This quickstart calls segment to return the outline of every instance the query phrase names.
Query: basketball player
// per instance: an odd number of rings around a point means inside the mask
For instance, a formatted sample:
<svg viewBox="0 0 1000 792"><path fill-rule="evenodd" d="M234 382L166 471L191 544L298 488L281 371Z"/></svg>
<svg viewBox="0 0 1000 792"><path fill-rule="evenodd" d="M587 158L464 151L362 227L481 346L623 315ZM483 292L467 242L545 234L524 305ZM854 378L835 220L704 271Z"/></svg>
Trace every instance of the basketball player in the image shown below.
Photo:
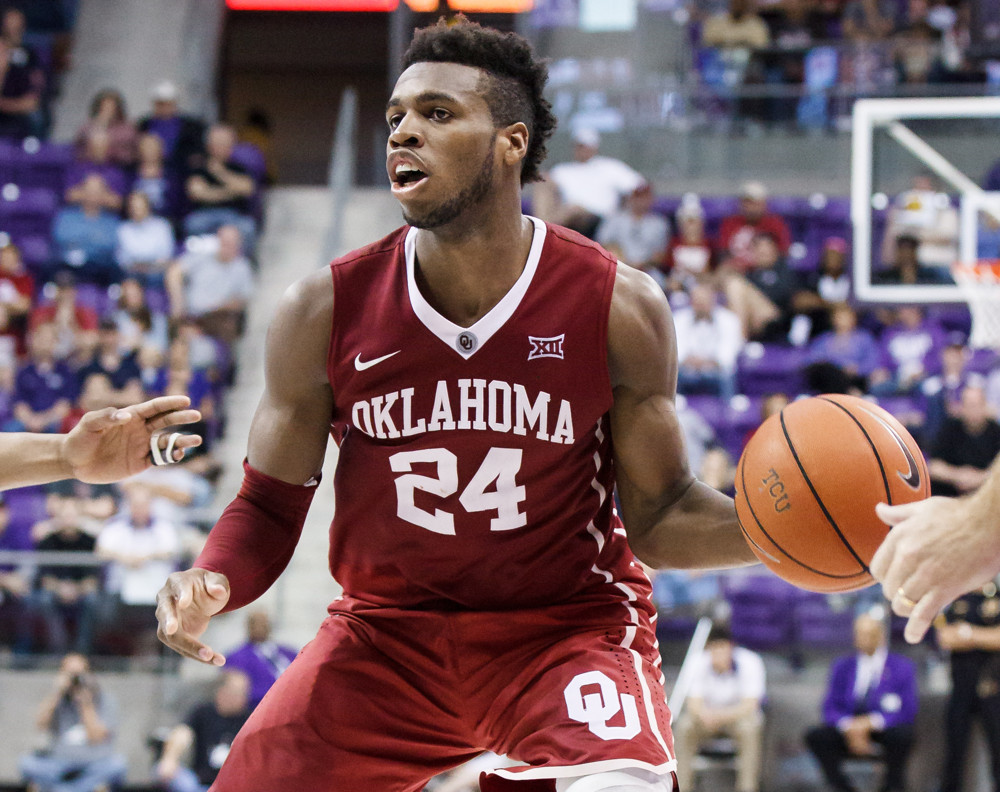
<svg viewBox="0 0 1000 792"><path fill-rule="evenodd" d="M198 639L213 614L245 605L269 588L291 556L317 482L330 429L339 446L330 569L344 589L318 633L267 694L237 738L212 790L415 792L437 774L488 749L526 763L481 779L483 790L668 792L675 768L648 582L632 551L651 566L723 567L756 561L739 530L732 500L694 479L688 470L674 404L677 361L672 322L664 295L648 276L619 263L583 236L521 214L521 184L535 180L555 121L542 95L547 72L522 38L464 22L417 31L388 105L387 173L408 225L295 284L279 306L267 339L266 387L251 428L243 487L214 528L193 569L172 574L158 596L159 637L183 655L221 666L225 659ZM625 524L621 529L611 495L617 479Z"/></svg>
<svg viewBox="0 0 1000 792"><path fill-rule="evenodd" d="M882 583L883 590L898 615L909 617L904 634L907 642L916 643L921 640L939 612L959 596L978 588L1000 573L1000 532L997 528L997 516L1000 512L1000 462L994 462L980 488L972 494L957 498L935 497L912 503L894 506L879 504L876 508L878 517L893 527L871 561L871 574Z"/></svg>
<svg viewBox="0 0 1000 792"><path fill-rule="evenodd" d="M90 483L109 483L136 474L155 463L165 464L182 459L185 449L200 445L202 439L196 435L159 435L167 427L196 422L202 417L197 410L186 409L190 403L188 396L164 396L122 409L111 407L86 413L68 434L0 433L0 489L42 484L72 477ZM152 450L151 442L156 444L156 451Z"/></svg>

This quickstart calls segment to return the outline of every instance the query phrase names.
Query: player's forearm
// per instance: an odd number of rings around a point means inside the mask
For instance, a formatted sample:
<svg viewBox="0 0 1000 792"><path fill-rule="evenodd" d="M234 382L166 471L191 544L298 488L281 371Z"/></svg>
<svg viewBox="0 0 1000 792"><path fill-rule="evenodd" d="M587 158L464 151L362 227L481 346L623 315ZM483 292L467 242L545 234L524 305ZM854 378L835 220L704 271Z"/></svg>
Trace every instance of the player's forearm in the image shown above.
<svg viewBox="0 0 1000 792"><path fill-rule="evenodd" d="M690 486L671 504L657 511L646 527L641 526L629 527L629 513L625 512L629 540L635 553L644 563L657 568L678 568L682 569L739 567L757 563L757 559L744 539L737 520L733 499L699 481L694 479Z"/></svg>
<svg viewBox="0 0 1000 792"><path fill-rule="evenodd" d="M21 433L3 433L0 437L0 489L8 489L23 486L47 483L71 477L72 471L64 456L64 435Z"/></svg>

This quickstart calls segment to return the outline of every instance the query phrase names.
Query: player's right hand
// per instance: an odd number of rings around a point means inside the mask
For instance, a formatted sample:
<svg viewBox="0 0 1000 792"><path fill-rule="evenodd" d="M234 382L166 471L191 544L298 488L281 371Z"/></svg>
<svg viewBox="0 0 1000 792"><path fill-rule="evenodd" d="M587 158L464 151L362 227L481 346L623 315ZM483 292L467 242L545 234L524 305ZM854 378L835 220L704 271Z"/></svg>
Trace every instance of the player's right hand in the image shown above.
<svg viewBox="0 0 1000 792"><path fill-rule="evenodd" d="M208 664L219 666L225 664L225 657L198 640L207 627L211 617L220 611L228 601L230 594L228 579L222 574L199 568L193 568L188 570L170 574L165 584L157 594L156 614L158 623L157 634L159 640L181 655Z"/></svg>

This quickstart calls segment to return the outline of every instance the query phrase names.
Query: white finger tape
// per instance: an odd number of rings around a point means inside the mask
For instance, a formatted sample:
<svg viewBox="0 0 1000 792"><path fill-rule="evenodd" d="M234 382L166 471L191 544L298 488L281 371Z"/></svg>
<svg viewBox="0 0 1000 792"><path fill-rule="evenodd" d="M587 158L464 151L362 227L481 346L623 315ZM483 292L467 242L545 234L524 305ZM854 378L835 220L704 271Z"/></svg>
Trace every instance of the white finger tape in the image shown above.
<svg viewBox="0 0 1000 792"><path fill-rule="evenodd" d="M166 448L161 451L159 444L159 439L163 434L155 434L150 437L150 450L153 464L157 466L161 466L173 464L177 462L174 458L173 454L177 440L182 436L180 432L173 432L168 436Z"/></svg>

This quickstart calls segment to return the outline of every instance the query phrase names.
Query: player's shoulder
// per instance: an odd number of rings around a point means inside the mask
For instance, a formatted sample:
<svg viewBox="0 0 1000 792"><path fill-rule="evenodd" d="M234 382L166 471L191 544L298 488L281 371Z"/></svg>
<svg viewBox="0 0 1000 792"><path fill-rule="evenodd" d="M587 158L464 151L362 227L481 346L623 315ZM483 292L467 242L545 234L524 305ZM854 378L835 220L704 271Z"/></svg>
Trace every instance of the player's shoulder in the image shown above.
<svg viewBox="0 0 1000 792"><path fill-rule="evenodd" d="M344 268L355 264L374 263L384 261L386 257L395 255L403 245L409 228L408 226L401 226L382 238L362 247L349 252L333 260L330 265L331 268Z"/></svg>
<svg viewBox="0 0 1000 792"><path fill-rule="evenodd" d="M596 242L581 234L571 229L551 223L546 223L548 247L548 255L566 255L578 260L600 264L613 267L617 265L617 259Z"/></svg>

